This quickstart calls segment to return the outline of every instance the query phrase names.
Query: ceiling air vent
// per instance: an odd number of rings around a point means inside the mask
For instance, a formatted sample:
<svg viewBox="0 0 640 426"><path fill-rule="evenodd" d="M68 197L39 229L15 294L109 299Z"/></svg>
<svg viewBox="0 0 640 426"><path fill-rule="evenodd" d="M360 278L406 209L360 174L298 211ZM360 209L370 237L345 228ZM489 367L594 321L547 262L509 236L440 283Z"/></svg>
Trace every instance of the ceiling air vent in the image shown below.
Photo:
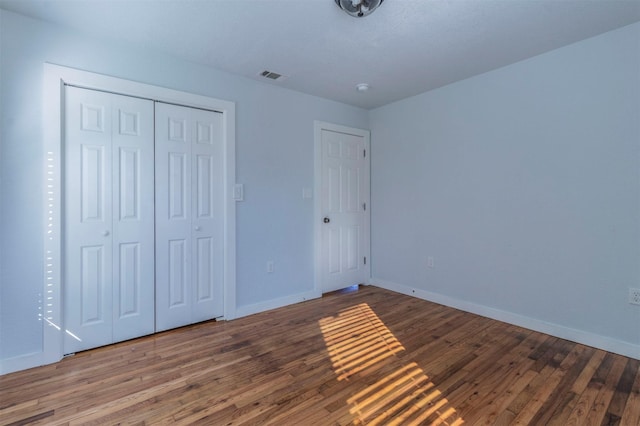
<svg viewBox="0 0 640 426"><path fill-rule="evenodd" d="M259 75L265 78L275 81L280 81L286 78L287 77L283 75L278 73L266 70L263 70Z"/></svg>

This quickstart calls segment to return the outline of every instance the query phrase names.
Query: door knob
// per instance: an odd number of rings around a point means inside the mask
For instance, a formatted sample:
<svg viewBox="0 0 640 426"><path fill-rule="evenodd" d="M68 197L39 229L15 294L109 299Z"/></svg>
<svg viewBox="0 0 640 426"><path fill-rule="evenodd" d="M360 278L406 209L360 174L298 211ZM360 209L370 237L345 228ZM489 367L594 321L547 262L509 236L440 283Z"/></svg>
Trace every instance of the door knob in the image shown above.
<svg viewBox="0 0 640 426"><path fill-rule="evenodd" d="M324 223L330 223L330 219L327 217L326 216L323 220Z"/></svg>
<svg viewBox="0 0 640 426"><path fill-rule="evenodd" d="M201 229L201 227L199 226L195 226L195 231L200 231Z"/></svg>
<svg viewBox="0 0 640 426"><path fill-rule="evenodd" d="M104 230L106 231L103 231L102 235L105 236L105 237L109 235L110 233L108 230Z"/></svg>

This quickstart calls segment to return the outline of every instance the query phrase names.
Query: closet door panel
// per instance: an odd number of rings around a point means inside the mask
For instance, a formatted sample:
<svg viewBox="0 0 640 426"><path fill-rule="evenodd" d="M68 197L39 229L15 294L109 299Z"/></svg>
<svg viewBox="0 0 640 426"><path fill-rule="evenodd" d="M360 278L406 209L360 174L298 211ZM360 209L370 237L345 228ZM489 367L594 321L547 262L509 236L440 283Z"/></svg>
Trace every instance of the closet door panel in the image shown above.
<svg viewBox="0 0 640 426"><path fill-rule="evenodd" d="M193 245L194 257L193 272L195 279L194 285L193 322L202 321L223 315L223 266L224 246L223 223L223 134L222 115L214 112L193 109L191 117L194 135L193 150L193 166L194 170L193 183L193 220L194 238Z"/></svg>
<svg viewBox="0 0 640 426"><path fill-rule="evenodd" d="M213 240L208 237L204 237L200 238L196 238L195 244L196 248L196 263L195 267L196 271L195 278L195 303L205 303L213 299L214 295L212 290L214 286L212 267L214 262L213 253Z"/></svg>
<svg viewBox="0 0 640 426"><path fill-rule="evenodd" d="M123 147L119 147L119 163L116 171L118 174L119 184L118 188L119 192L118 203L119 201L119 221L136 221L141 219L141 202L140 197L144 195L141 192L141 177L140 175L142 166L141 161L142 154L139 148Z"/></svg>
<svg viewBox="0 0 640 426"><path fill-rule="evenodd" d="M183 221L183 227L189 220L189 210L187 206L190 199L190 195L187 191L189 186L189 167L188 154L183 152L168 152L166 156L168 163L167 182L168 200L167 207L169 223Z"/></svg>
<svg viewBox="0 0 640 426"><path fill-rule="evenodd" d="M64 320L64 353L70 353L110 343L112 339L112 320L111 316L112 296L111 286L112 276L112 197L110 157L112 152L110 130L111 126L110 95L69 87L65 91L65 129L64 232Z"/></svg>
<svg viewBox="0 0 640 426"><path fill-rule="evenodd" d="M109 290L108 275L109 257L104 245L98 245L96 246L85 246L81 247L81 260L79 288L80 327L99 327L110 323L110 318L109 311L104 308L105 293ZM83 336L84 333L77 333L78 337ZM89 336L85 336L84 340L88 340Z"/></svg>
<svg viewBox="0 0 640 426"><path fill-rule="evenodd" d="M140 272L141 268L140 243L123 243L119 245L118 261L120 267L118 271L118 287L116 300L118 304L117 309L117 318L120 320L133 316L138 316L143 314L141 306L142 277Z"/></svg>
<svg viewBox="0 0 640 426"><path fill-rule="evenodd" d="M214 183L212 179L214 172L214 160L211 155L197 155L195 163L196 175L196 182L195 213L196 219L205 218L211 218L213 213L214 191Z"/></svg>
<svg viewBox="0 0 640 426"><path fill-rule="evenodd" d="M105 168L108 160L106 159L109 148L104 144L81 144L79 147L81 151L80 156L80 162L73 165L80 165L80 189L81 219L82 223L92 223L105 225L110 216L110 211L107 215L105 208L110 208L110 202L104 197L109 195L110 191L104 186L107 184L108 172Z"/></svg>
<svg viewBox="0 0 640 426"><path fill-rule="evenodd" d="M168 298L167 305L169 309L173 310L184 309L188 309L188 269L188 241L184 239L178 240L169 240L168 243Z"/></svg>
<svg viewBox="0 0 640 426"><path fill-rule="evenodd" d="M155 152L156 174L156 330L159 331L181 326L191 322L191 218L191 130L188 125L190 112L188 108L165 104L156 103L156 145Z"/></svg>
<svg viewBox="0 0 640 426"><path fill-rule="evenodd" d="M113 316L114 320L113 333L114 342L153 333L155 329L155 282L154 203L154 107L152 101L112 94L112 112L113 179L114 243Z"/></svg>

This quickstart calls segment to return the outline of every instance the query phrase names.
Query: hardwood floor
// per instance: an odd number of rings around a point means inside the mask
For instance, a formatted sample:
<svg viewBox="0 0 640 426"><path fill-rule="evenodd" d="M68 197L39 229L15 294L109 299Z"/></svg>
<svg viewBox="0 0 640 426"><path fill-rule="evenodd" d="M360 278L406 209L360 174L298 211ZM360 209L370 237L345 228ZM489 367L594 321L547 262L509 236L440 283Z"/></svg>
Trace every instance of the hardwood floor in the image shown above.
<svg viewBox="0 0 640 426"><path fill-rule="evenodd" d="M333 293L323 298L228 322L209 322L80 353L52 365L0 376L0 424L193 424L222 425L241 424L310 425L357 424L436 424L626 425L640 425L640 361L610 353L370 286L348 293Z"/></svg>

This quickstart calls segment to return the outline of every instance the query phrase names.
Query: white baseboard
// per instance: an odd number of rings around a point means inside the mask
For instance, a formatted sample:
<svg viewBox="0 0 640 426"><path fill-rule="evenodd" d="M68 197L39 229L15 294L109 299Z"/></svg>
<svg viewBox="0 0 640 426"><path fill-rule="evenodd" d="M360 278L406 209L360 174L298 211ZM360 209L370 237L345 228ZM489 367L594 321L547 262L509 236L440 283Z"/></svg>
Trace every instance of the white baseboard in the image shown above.
<svg viewBox="0 0 640 426"><path fill-rule="evenodd" d="M321 292L312 290L307 292L297 294L254 304L236 307L235 318L238 318L266 311L301 302L321 297L322 296Z"/></svg>
<svg viewBox="0 0 640 426"><path fill-rule="evenodd" d="M414 288L393 282L373 278L370 282L371 284L388 290L422 299L493 319L557 337L625 356L640 360L640 345L633 344L597 334L575 329L533 318L450 297L445 295Z"/></svg>
<svg viewBox="0 0 640 426"><path fill-rule="evenodd" d="M43 352L35 352L19 356L0 360L0 375L8 374L14 372L28 369L47 364L53 362L53 361L46 359Z"/></svg>

